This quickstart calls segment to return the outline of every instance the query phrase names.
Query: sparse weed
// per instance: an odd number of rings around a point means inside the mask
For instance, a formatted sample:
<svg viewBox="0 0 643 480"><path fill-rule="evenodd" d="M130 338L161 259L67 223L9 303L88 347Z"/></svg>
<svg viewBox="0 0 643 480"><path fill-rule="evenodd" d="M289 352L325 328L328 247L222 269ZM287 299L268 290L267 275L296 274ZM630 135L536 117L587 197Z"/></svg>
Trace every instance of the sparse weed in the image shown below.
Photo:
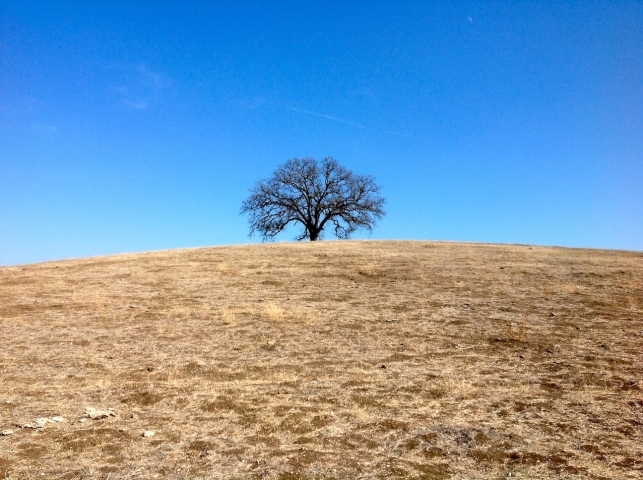
<svg viewBox="0 0 643 480"><path fill-rule="evenodd" d="M297 318L307 323L319 323L321 317L319 312L316 308L311 308L301 309L301 308L296 310Z"/></svg>
<svg viewBox="0 0 643 480"><path fill-rule="evenodd" d="M628 296L627 299L627 309L633 312L639 312L639 304L637 300L634 296Z"/></svg>
<svg viewBox="0 0 643 480"><path fill-rule="evenodd" d="M171 311L172 315L182 319L186 319L192 316L192 307L189 305L178 305L173 307Z"/></svg>
<svg viewBox="0 0 643 480"><path fill-rule="evenodd" d="M439 384L441 388L447 393L453 395L464 398L468 397L472 389L472 385L467 381L463 377L461 373L456 374L454 371L449 371L441 377Z"/></svg>
<svg viewBox="0 0 643 480"><path fill-rule="evenodd" d="M100 316L104 316L106 312L107 304L106 300L106 296L104 292L99 292L96 296L94 301L95 307L95 311L99 313Z"/></svg>
<svg viewBox="0 0 643 480"><path fill-rule="evenodd" d="M264 309L264 312L267 317L274 322L279 322L283 320L285 316L285 310L278 306L273 303L267 304Z"/></svg>
<svg viewBox="0 0 643 480"><path fill-rule="evenodd" d="M525 317L519 326L517 322L511 322L506 328L506 335L509 340L519 342L523 342L525 341L527 326L527 317Z"/></svg>
<svg viewBox="0 0 643 480"><path fill-rule="evenodd" d="M365 267L358 270L359 275L366 277L375 278L382 277L383 273L379 270L375 268L371 267Z"/></svg>
<svg viewBox="0 0 643 480"><path fill-rule="evenodd" d="M232 325L236 324L237 319L236 318L236 314L228 307L223 307L219 309L219 314L221 318L224 325Z"/></svg>

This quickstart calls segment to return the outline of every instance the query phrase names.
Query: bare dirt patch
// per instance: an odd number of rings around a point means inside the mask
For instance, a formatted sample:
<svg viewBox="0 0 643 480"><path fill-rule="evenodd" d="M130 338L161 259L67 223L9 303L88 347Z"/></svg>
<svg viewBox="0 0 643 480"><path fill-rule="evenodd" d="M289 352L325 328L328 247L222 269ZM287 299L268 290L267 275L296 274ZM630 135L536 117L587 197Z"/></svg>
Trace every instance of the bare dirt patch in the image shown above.
<svg viewBox="0 0 643 480"><path fill-rule="evenodd" d="M202 479L219 478L315 479L320 478L530 478L622 479L643 477L643 268L643 254L635 252L427 242L356 242L261 245L169 251L0 268L0 431L13 430L13 434L0 437L0 478L132 479L139 478ZM86 416L87 407L115 413L96 419ZM65 417L38 428L35 419Z"/></svg>

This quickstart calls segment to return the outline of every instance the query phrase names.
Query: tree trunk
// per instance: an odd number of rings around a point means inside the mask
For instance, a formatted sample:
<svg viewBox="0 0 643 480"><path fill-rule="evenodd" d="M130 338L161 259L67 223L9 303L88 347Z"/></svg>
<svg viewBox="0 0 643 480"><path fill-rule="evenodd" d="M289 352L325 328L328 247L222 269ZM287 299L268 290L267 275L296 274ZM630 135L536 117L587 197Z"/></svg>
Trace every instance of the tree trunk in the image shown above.
<svg viewBox="0 0 643 480"><path fill-rule="evenodd" d="M311 230L310 233L310 241L316 241L318 240L319 232L320 231Z"/></svg>

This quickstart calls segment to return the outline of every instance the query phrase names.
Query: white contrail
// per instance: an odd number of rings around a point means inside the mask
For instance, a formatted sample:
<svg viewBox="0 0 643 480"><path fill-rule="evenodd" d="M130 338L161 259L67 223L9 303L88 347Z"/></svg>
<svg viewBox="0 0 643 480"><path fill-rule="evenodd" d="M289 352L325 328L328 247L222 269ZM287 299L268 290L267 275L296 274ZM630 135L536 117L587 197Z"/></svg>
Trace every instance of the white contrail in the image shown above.
<svg viewBox="0 0 643 480"><path fill-rule="evenodd" d="M328 119L332 121L338 122L354 126L363 129L367 129L367 127L363 125L333 116L325 114L313 112L297 108L296 107L286 106L287 109L303 113Z"/></svg>
<svg viewBox="0 0 643 480"><path fill-rule="evenodd" d="M390 134L397 135L410 138L410 135L397 132L393 131L384 131L371 128L358 123L354 122L330 115L309 111L302 109L290 106L286 106L286 108L292 111L300 112L306 114L323 118L336 122L342 123L371 131Z"/></svg>

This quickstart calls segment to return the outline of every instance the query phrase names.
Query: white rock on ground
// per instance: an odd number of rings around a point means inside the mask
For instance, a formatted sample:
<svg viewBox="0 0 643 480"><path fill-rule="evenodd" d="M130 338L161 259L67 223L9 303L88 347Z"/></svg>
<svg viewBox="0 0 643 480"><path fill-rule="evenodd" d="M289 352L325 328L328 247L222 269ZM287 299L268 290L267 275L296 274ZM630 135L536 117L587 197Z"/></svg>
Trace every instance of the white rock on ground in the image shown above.
<svg viewBox="0 0 643 480"><path fill-rule="evenodd" d="M105 418L112 416L116 416L113 408L104 409L97 409L93 407L87 407L85 413L85 417L95 420Z"/></svg>
<svg viewBox="0 0 643 480"><path fill-rule="evenodd" d="M21 428L35 429L39 429L44 427L48 423L57 423L66 422L65 418L61 416L55 416L50 418L44 417L36 418L33 423L28 423L20 425Z"/></svg>

